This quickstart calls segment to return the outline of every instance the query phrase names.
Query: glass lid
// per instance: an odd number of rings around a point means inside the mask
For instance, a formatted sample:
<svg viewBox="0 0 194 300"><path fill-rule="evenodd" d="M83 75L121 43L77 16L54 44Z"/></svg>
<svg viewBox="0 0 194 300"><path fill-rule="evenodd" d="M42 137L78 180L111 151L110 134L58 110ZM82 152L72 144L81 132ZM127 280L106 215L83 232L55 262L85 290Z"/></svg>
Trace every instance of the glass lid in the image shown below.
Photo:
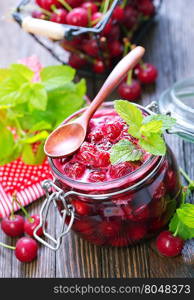
<svg viewBox="0 0 194 300"><path fill-rule="evenodd" d="M169 89L163 92L159 99L159 109L161 113L165 114L169 114L177 120L177 123L169 133L173 133L178 135L181 137L194 143L194 77L187 79L183 80L176 83Z"/></svg>

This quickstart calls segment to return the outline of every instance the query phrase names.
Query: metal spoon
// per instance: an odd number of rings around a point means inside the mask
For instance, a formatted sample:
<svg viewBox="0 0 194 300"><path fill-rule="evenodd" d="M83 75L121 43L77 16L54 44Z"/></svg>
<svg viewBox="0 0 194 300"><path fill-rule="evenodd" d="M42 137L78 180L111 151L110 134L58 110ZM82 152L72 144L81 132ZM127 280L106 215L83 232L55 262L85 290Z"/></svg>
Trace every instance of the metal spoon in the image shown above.
<svg viewBox="0 0 194 300"><path fill-rule="evenodd" d="M110 74L106 80L98 93L90 105L80 117L73 121L69 123L62 125L57 128L50 134L45 143L44 150L47 156L54 158L58 158L70 155L79 149L79 148L84 141L86 136L89 121L92 116L102 103L107 97L115 88L119 83L126 75L128 71L132 69L139 61L142 57L145 51L143 47L139 46L135 48L118 63Z"/></svg>

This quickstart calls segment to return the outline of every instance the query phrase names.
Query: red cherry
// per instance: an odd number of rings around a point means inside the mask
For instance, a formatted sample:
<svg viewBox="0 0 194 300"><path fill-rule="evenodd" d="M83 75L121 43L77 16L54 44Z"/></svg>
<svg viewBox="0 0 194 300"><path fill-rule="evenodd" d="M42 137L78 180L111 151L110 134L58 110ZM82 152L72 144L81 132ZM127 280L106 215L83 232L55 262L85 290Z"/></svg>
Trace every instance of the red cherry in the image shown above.
<svg viewBox="0 0 194 300"><path fill-rule="evenodd" d="M92 2L87 1L89 2L85 2L80 6L83 8L87 10L88 12L93 14L97 12L98 10L98 8L96 4Z"/></svg>
<svg viewBox="0 0 194 300"><path fill-rule="evenodd" d="M83 201L73 199L71 202L75 209L75 211L78 215L85 216L91 215L92 211L92 207L87 203Z"/></svg>
<svg viewBox="0 0 194 300"><path fill-rule="evenodd" d="M137 71L137 76L140 81L145 84L149 84L155 82L158 74L157 69L153 65L148 63L144 63L143 66L140 67L138 73Z"/></svg>
<svg viewBox="0 0 194 300"><path fill-rule="evenodd" d="M108 167L110 164L110 153L108 152L103 151L99 151L99 153L96 158L96 162L94 166L95 167Z"/></svg>
<svg viewBox="0 0 194 300"><path fill-rule="evenodd" d="M18 215L14 215L13 217L7 217L3 218L1 223L1 227L5 234L7 234L9 236L14 237L21 236L24 232L24 218L22 216Z"/></svg>
<svg viewBox="0 0 194 300"><path fill-rule="evenodd" d="M88 134L87 139L88 141L93 143L97 143L102 140L103 136L102 132L100 131L102 130L96 130L92 131Z"/></svg>
<svg viewBox="0 0 194 300"><path fill-rule="evenodd" d="M101 73L105 72L105 66L103 61L98 59L96 59L93 64L93 71L96 73Z"/></svg>
<svg viewBox="0 0 194 300"><path fill-rule="evenodd" d="M45 15L45 14L40 11L33 11L32 13L32 17L35 18L46 20L49 18Z"/></svg>
<svg viewBox="0 0 194 300"><path fill-rule="evenodd" d="M113 123L108 123L103 125L101 129L103 134L108 140L113 141L119 136L123 128L123 124L119 122L115 122Z"/></svg>
<svg viewBox="0 0 194 300"><path fill-rule="evenodd" d="M94 12L96 13L92 14L91 21L94 27L103 17L103 14L99 12Z"/></svg>
<svg viewBox="0 0 194 300"><path fill-rule="evenodd" d="M41 7L46 10L52 10L52 7L54 7L58 8L62 6L58 0L43 0L39 1L41 0L36 0L36 3Z"/></svg>
<svg viewBox="0 0 194 300"><path fill-rule="evenodd" d="M156 246L159 253L164 256L170 257L174 257L180 254L184 244L184 240L182 238L173 236L171 232L167 231L162 231L157 238L156 242Z"/></svg>
<svg viewBox="0 0 194 300"><path fill-rule="evenodd" d="M67 162L64 167L64 171L65 175L73 179L80 179L83 175L85 171L86 168L85 165L82 164L78 162L74 162L73 164L70 160L70 162Z"/></svg>
<svg viewBox="0 0 194 300"><path fill-rule="evenodd" d="M73 222L73 227L72 227L74 230L79 232L85 235L86 235L90 236L94 234L94 229L95 231L96 224L89 220L81 220L75 219L74 224Z"/></svg>
<svg viewBox="0 0 194 300"><path fill-rule="evenodd" d="M66 0L67 3L73 8L80 6L83 1L84 0Z"/></svg>
<svg viewBox="0 0 194 300"><path fill-rule="evenodd" d="M88 178L89 181L92 182L102 182L106 180L106 171L102 170L98 170L100 171L95 171L91 172Z"/></svg>
<svg viewBox="0 0 194 300"><path fill-rule="evenodd" d="M25 233L32 237L33 237L33 235L35 228L39 225L40 221L40 216L36 214L35 214L30 217L31 218L26 219L24 225L24 229ZM42 227L37 231L37 235L40 236L44 235L43 234L43 230Z"/></svg>
<svg viewBox="0 0 194 300"><path fill-rule="evenodd" d="M95 235L97 234L93 235L95 234L88 236L84 236L84 240L85 239L89 242L98 246L100 246L104 245L106 241L104 237L103 236Z"/></svg>
<svg viewBox="0 0 194 300"><path fill-rule="evenodd" d="M102 221L99 226L99 232L104 236L109 237L116 236L119 232L121 228L120 224L118 222L114 221Z"/></svg>
<svg viewBox="0 0 194 300"><path fill-rule="evenodd" d="M119 26L115 24L115 25L112 26L111 30L108 35L108 37L109 41L118 40L120 36L120 30Z"/></svg>
<svg viewBox="0 0 194 300"><path fill-rule="evenodd" d="M116 57L121 55L123 51L123 47L121 43L117 40L115 40L111 42L108 47L110 52L110 54L112 57Z"/></svg>
<svg viewBox="0 0 194 300"><path fill-rule="evenodd" d="M141 87L138 81L136 80L132 80L132 83L130 85L125 82L124 82L119 85L118 92L121 98L131 101L134 101L138 99L141 95Z"/></svg>
<svg viewBox="0 0 194 300"><path fill-rule="evenodd" d="M80 8L75 8L73 9L67 14L66 19L67 24L76 26L85 27L88 25L88 17L87 10L83 9L85 8L78 7Z"/></svg>
<svg viewBox="0 0 194 300"><path fill-rule="evenodd" d="M30 262L34 260L37 256L38 246L37 242L33 239L28 237L23 237L18 240L16 244L15 255L18 260L22 262Z"/></svg>
<svg viewBox="0 0 194 300"><path fill-rule="evenodd" d="M124 11L124 17L123 21L125 26L128 28L126 29L130 29L135 26L138 22L138 12L131 6L127 6Z"/></svg>
<svg viewBox="0 0 194 300"><path fill-rule="evenodd" d="M89 55L93 57L97 57L99 54L99 48L96 40L92 39L93 40L89 39L91 40L86 40L83 42L83 46L82 47L85 52Z"/></svg>
<svg viewBox="0 0 194 300"><path fill-rule="evenodd" d="M111 178L116 179L129 174L135 170L135 166L132 163L128 162L122 162L124 163L120 163L115 165L111 165L110 168L109 173Z"/></svg>
<svg viewBox="0 0 194 300"><path fill-rule="evenodd" d="M82 67L86 64L86 59L80 55L76 54L71 54L69 58L69 61L68 62L70 66L76 69L80 69Z"/></svg>
<svg viewBox="0 0 194 300"><path fill-rule="evenodd" d="M50 21L58 23L65 24L66 22L67 11L63 9L59 9L57 10L53 13L52 14L50 20Z"/></svg>
<svg viewBox="0 0 194 300"><path fill-rule="evenodd" d="M128 234L129 234L129 238L133 241L138 241L142 239L146 236L147 230L145 225L134 225L136 226L130 227Z"/></svg>
<svg viewBox="0 0 194 300"><path fill-rule="evenodd" d="M113 12L113 19L117 20L118 21L122 21L124 18L124 9L120 6L116 6L116 7Z"/></svg>
<svg viewBox="0 0 194 300"><path fill-rule="evenodd" d="M146 205L143 205L133 211L133 217L135 218L132 218L136 221L142 221L148 219L150 215L150 211L149 210L148 205L144 204Z"/></svg>
<svg viewBox="0 0 194 300"><path fill-rule="evenodd" d="M155 12L155 8L153 2L150 0L138 0L138 10L144 15L149 17L153 15Z"/></svg>
<svg viewBox="0 0 194 300"><path fill-rule="evenodd" d="M116 238L111 241L111 245L115 247L124 247L129 245L130 244L130 240L126 237L120 237Z"/></svg>

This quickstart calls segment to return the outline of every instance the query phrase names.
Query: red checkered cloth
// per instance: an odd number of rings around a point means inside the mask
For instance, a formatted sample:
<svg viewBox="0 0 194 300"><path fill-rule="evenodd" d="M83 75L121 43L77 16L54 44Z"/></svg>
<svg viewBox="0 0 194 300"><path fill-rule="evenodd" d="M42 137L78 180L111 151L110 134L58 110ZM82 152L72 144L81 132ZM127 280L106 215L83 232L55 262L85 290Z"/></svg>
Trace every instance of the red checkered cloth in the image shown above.
<svg viewBox="0 0 194 300"><path fill-rule="evenodd" d="M23 206L25 206L31 203L39 198L44 195L44 191L41 187L41 183L43 180L51 178L47 159L42 165L26 165L19 159L4 166L0 166L0 218L7 216L11 213L12 205L12 194L16 191L18 199ZM40 70L43 68L36 56L33 56L28 58L20 60L19 63L22 63L30 67L34 72L34 76L33 81L39 81L40 77ZM14 209L15 211L19 209L18 205L14 203Z"/></svg>

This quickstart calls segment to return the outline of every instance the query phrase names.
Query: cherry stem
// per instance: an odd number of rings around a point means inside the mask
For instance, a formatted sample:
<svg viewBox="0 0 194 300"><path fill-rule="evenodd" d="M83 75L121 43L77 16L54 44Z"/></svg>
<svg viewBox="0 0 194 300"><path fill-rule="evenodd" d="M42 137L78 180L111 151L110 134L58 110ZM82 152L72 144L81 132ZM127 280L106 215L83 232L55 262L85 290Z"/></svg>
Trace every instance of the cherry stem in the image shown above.
<svg viewBox="0 0 194 300"><path fill-rule="evenodd" d="M15 250L16 248L16 247L5 244L1 242L0 241L0 246L4 246L2 247L7 248L11 250Z"/></svg>
<svg viewBox="0 0 194 300"><path fill-rule="evenodd" d="M132 70L130 70L127 75L127 84L130 85L131 85L132 81Z"/></svg>
<svg viewBox="0 0 194 300"><path fill-rule="evenodd" d="M187 173L186 175L186 172L181 168L179 168L180 172L183 176L189 183L190 184L194 183L193 182L189 177Z"/></svg>
<svg viewBox="0 0 194 300"><path fill-rule="evenodd" d="M69 11L73 10L72 9L72 7L64 0L58 0L58 2L59 2Z"/></svg>
<svg viewBox="0 0 194 300"><path fill-rule="evenodd" d="M50 17L52 13L47 10L46 10L42 8L40 8L41 12L42 12L46 15Z"/></svg>
<svg viewBox="0 0 194 300"><path fill-rule="evenodd" d="M129 51L129 48L131 48L131 44L127 38L125 38L123 39L124 45L124 49L123 56L126 56Z"/></svg>
<svg viewBox="0 0 194 300"><path fill-rule="evenodd" d="M11 219L14 219L14 202L17 196L15 195L17 195L16 192L14 192L12 198L12 202L11 203L12 207L11 212L11 217L10 215Z"/></svg>
<svg viewBox="0 0 194 300"><path fill-rule="evenodd" d="M20 208L23 212L26 218L30 220L31 219L32 219L27 211L18 200L19 199L15 198L14 201L18 204Z"/></svg>

